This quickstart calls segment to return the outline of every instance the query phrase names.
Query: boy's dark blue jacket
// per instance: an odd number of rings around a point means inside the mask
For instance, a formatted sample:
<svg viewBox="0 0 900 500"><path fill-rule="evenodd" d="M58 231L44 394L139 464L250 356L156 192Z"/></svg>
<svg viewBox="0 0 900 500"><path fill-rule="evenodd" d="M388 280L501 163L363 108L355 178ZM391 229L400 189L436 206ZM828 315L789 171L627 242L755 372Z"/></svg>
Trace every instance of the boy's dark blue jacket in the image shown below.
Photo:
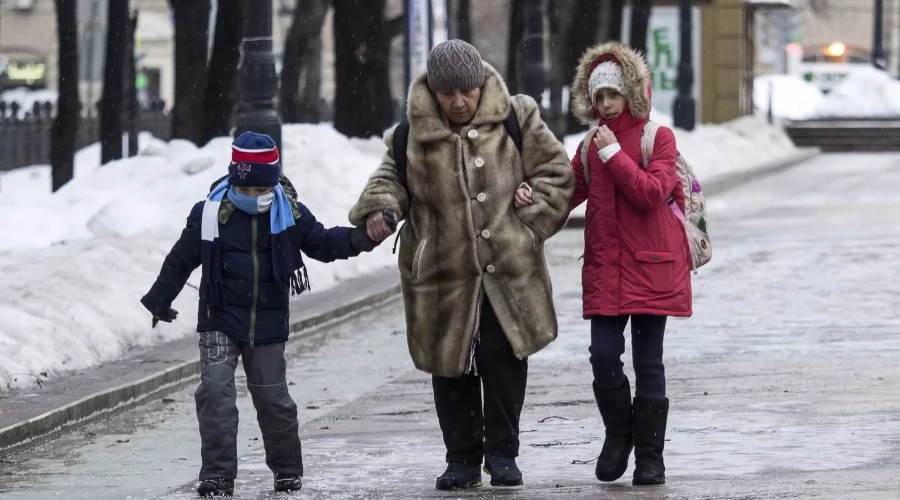
<svg viewBox="0 0 900 500"><path fill-rule="evenodd" d="M273 278L270 244L270 214L250 215L235 209L219 227L219 237L222 247L222 290L223 306L208 305L205 297L200 296L197 332L216 331L224 333L242 342L263 343L285 342L289 335L289 288L278 285ZM201 219L204 202L199 202L193 207L181 236L165 259L160 273L150 291L140 300L149 311L166 311L181 291L193 271L201 265ZM303 204L296 202L298 216L294 218L302 240L300 249L308 256L324 263L360 255L351 242L351 227L325 228Z"/></svg>

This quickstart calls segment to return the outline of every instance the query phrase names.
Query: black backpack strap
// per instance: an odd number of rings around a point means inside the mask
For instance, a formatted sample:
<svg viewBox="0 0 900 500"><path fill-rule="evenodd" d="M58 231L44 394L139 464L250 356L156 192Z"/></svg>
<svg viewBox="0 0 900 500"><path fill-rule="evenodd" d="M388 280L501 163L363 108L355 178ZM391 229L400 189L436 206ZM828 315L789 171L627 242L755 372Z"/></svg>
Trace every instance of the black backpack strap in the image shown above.
<svg viewBox="0 0 900 500"><path fill-rule="evenodd" d="M523 149L523 143L521 131L516 112L511 103L509 113L503 124L508 134L515 144L519 152L521 153Z"/></svg>
<svg viewBox="0 0 900 500"><path fill-rule="evenodd" d="M392 143L394 159L400 184L405 188L407 187L407 151L410 126L409 122L404 120L395 129L394 134L392 139Z"/></svg>

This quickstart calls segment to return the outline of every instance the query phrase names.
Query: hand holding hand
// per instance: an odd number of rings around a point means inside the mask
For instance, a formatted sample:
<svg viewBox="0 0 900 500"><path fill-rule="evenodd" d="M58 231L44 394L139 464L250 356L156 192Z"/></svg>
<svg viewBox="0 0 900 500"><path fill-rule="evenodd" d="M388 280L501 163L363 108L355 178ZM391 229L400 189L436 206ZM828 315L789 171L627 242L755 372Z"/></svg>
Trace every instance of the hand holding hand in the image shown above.
<svg viewBox="0 0 900 500"><path fill-rule="evenodd" d="M388 222L385 218L385 212L389 214L396 221L396 217L388 211L384 210L385 211L373 212L367 217L366 230L367 234L371 240L381 243L393 233L393 229L389 226Z"/></svg>
<svg viewBox="0 0 900 500"><path fill-rule="evenodd" d="M525 206L533 204L531 190L523 186L518 189L515 194L514 204L516 208L521 208Z"/></svg>
<svg viewBox="0 0 900 500"><path fill-rule="evenodd" d="M605 125L602 125L598 130L594 137L594 141L598 148L599 151L610 145L614 144L618 142L615 134Z"/></svg>

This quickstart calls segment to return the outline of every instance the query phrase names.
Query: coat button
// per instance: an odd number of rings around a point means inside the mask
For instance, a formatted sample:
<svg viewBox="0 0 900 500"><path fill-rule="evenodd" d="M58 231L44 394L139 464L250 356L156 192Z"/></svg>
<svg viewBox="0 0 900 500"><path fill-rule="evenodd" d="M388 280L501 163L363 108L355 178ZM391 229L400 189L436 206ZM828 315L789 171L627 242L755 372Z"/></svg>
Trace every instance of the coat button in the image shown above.
<svg viewBox="0 0 900 500"><path fill-rule="evenodd" d="M658 261L659 260L659 256L656 254L655 253L652 257L653 262L654 261Z"/></svg>
<svg viewBox="0 0 900 500"><path fill-rule="evenodd" d="M484 162L483 158L479 157L477 157L474 161L475 166L479 168L483 167L484 166Z"/></svg>
<svg viewBox="0 0 900 500"><path fill-rule="evenodd" d="M493 265L489 265L486 267L486 271L489 273L493 274L496 270L494 266Z"/></svg>
<svg viewBox="0 0 900 500"><path fill-rule="evenodd" d="M473 129L471 129L467 134L468 138L472 139L476 139L477 138L479 134L477 130Z"/></svg>
<svg viewBox="0 0 900 500"><path fill-rule="evenodd" d="M479 202L483 202L485 201L487 197L485 193L479 193L476 198Z"/></svg>
<svg viewBox="0 0 900 500"><path fill-rule="evenodd" d="M484 230L481 232L481 236L486 239L489 239L491 236L491 232L488 230Z"/></svg>

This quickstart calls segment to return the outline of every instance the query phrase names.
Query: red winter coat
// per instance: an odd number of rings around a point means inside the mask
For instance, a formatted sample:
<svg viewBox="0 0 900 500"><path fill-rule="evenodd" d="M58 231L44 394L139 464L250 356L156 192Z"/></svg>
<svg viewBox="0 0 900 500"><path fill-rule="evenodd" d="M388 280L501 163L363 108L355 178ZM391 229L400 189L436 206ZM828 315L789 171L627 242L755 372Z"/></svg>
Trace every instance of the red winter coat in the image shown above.
<svg viewBox="0 0 900 500"><path fill-rule="evenodd" d="M644 104L649 115L649 83L628 82L629 73L625 71L626 84L631 83L631 93L626 92L629 104L624 113L606 124L615 134L622 149L604 163L600 158L597 146L591 141L587 156L590 166L590 186L585 183L580 152L573 157L572 164L576 180L573 208L587 200L583 278L583 317L646 314L686 317L692 315L692 299L689 246L684 227L666 201L672 196L679 209L684 210L684 196L675 165L677 153L674 135L670 129L660 126L649 165L643 168L640 141L646 116L634 116L632 103L641 108ZM635 85L641 89L643 101L634 99ZM620 53L616 57L622 59L634 53Z"/></svg>

